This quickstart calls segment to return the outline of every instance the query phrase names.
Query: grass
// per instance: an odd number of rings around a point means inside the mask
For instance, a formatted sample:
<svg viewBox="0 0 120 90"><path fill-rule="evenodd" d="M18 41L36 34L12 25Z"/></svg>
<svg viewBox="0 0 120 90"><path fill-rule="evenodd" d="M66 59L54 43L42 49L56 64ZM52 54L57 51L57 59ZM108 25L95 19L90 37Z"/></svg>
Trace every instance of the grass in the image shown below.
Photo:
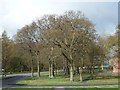
<svg viewBox="0 0 120 90"><path fill-rule="evenodd" d="M70 76L64 76L63 73L58 73L60 74L53 79L50 79L47 74L41 75L41 77L36 77L38 76L33 77L29 77L24 80L18 82L15 84L21 84L36 85L47 85L62 84L80 84L79 77L79 75L75 75L74 77L74 81L72 82L70 82L69 77ZM113 76L110 77L109 75L109 78L97 78L99 79L95 78L96 79L85 81L89 84L93 84L96 83L94 84L99 83L118 83L118 78L112 77ZM83 80L87 78L87 77L91 75L87 74L83 74ZM103 77L101 76L96 76L99 77Z"/></svg>
<svg viewBox="0 0 120 90"><path fill-rule="evenodd" d="M84 86L72 87L65 87L65 90L119 90L118 86L116 85L112 86L114 85L110 86Z"/></svg>
<svg viewBox="0 0 120 90"><path fill-rule="evenodd" d="M43 76L45 77L39 77L41 78L35 77L32 78L30 77L25 80L23 80L19 82L16 83L19 84L38 84L36 85L41 84L39 85L46 84L65 84L69 83L73 84L77 84L79 82L69 82L69 78L67 78L57 77L53 79L49 79L48 76Z"/></svg>
<svg viewBox="0 0 120 90"><path fill-rule="evenodd" d="M65 88L118 88L118 85L103 85L105 86L101 85L103 86L69 86Z"/></svg>
<svg viewBox="0 0 120 90"><path fill-rule="evenodd" d="M93 80L89 80L86 82L90 84L93 83L118 83L118 78L114 78L112 79L103 79Z"/></svg>
<svg viewBox="0 0 120 90"><path fill-rule="evenodd" d="M110 86L106 85L108 86L69 86L65 87L64 86L65 90L119 90L118 87L118 85L108 85ZM4 88L1 90L56 90L54 88L50 87L43 87L37 86L39 87L34 87L20 88ZM59 89L58 88L58 90L59 90Z"/></svg>
<svg viewBox="0 0 120 90"><path fill-rule="evenodd" d="M51 79L47 76L49 75L43 75L40 77L28 77L27 79L17 82L17 84L27 84L32 85L30 84L34 85L32 84L36 85L35 84L39 85L48 84L46 85L52 84L50 85L57 84L79 84L80 83L79 79L79 75L76 75L74 79L74 82L70 82L69 77L70 76L64 76L63 74L59 74L58 76L53 79ZM87 78L89 75L90 74L85 74L84 76L83 74L83 79Z"/></svg>
<svg viewBox="0 0 120 90"><path fill-rule="evenodd" d="M106 85L102 86L71 86L65 87L65 90L119 90L119 85Z"/></svg>
<svg viewBox="0 0 120 90"><path fill-rule="evenodd" d="M42 87L44 88L4 88L1 90L54 90L54 88L48 88L50 87L46 88Z"/></svg>

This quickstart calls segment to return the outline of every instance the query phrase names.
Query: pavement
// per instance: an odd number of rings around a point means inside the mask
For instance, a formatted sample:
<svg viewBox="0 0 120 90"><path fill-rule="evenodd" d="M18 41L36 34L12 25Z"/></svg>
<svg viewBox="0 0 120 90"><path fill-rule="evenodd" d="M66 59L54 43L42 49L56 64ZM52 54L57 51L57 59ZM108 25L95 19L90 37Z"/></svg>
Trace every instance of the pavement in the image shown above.
<svg viewBox="0 0 120 90"><path fill-rule="evenodd" d="M65 88L60 86L58 87L54 87L54 90L65 90Z"/></svg>

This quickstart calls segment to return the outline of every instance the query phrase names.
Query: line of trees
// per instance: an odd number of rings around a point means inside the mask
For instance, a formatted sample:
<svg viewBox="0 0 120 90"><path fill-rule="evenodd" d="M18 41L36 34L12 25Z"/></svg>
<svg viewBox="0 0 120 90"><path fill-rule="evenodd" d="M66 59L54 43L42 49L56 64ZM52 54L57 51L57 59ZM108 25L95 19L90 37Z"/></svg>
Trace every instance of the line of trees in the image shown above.
<svg viewBox="0 0 120 90"><path fill-rule="evenodd" d="M70 11L66 12L62 15L46 15L36 21L34 21L29 25L27 25L21 28L16 34L13 39L9 39L7 36L6 32L3 32L2 37L2 67L5 71L5 76L7 72L24 71L26 70L31 71L31 76L33 76L36 71L38 72L38 76L40 76L40 72L43 70L49 70L49 78L54 78L55 76L55 71L57 75L57 70L64 70L65 75L70 75L70 81L74 81L74 75L79 73L80 77L80 81L82 81L82 75L83 67L86 67L89 72L92 76L94 73L94 67L97 66L101 66L106 57L105 53L106 55L105 49L101 43L101 41L100 36L96 34L96 31L92 22L87 18L79 11Z"/></svg>

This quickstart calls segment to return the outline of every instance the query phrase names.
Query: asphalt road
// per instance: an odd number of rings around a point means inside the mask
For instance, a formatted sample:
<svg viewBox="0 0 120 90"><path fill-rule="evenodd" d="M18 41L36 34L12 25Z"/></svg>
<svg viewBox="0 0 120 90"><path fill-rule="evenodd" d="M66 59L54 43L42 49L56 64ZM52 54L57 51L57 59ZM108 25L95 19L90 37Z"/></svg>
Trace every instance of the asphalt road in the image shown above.
<svg viewBox="0 0 120 90"><path fill-rule="evenodd" d="M0 78L0 88L12 88L10 87L14 88L17 87L17 88L22 86L14 84L18 81L22 80L32 75L30 74L32 73L22 73L20 74L10 74L6 76L8 77L1 80ZM41 74L45 74L49 72L41 72ZM37 73L34 73L34 75L37 75Z"/></svg>
<svg viewBox="0 0 120 90"><path fill-rule="evenodd" d="M16 82L20 80L24 79L28 76L11 76L13 77L9 77L7 78L2 80L2 88L7 88L14 87L18 87L18 85L15 85Z"/></svg>

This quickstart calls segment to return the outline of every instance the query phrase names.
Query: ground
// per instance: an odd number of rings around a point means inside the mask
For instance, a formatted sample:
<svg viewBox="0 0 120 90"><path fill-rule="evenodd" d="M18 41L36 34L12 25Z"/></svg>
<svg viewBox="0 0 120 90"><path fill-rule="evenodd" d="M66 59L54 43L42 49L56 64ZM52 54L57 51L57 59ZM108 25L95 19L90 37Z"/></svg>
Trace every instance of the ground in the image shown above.
<svg viewBox="0 0 120 90"><path fill-rule="evenodd" d="M64 74L63 73L59 73L54 79L49 79L48 74L48 72L44 73L43 74L42 72L41 77L33 76L35 77L30 77L30 74L26 75L28 74L18 75L20 74L13 76L13 75L9 78L4 78L3 81L3 85L4 89L2 90L29 90L27 89L32 90L58 90L55 88L61 87L63 88L59 90L79 90L81 88L83 90L98 90L98 88L103 90L108 90L109 87L110 89L111 90L117 90L118 88L118 77L116 76L110 76L98 75L94 75L94 79L92 80L86 79L91 76L88 74L84 74L83 76L83 80L85 81L81 82L79 80L79 75L75 75L74 77L74 81L72 82L69 81L69 76L64 76Z"/></svg>

